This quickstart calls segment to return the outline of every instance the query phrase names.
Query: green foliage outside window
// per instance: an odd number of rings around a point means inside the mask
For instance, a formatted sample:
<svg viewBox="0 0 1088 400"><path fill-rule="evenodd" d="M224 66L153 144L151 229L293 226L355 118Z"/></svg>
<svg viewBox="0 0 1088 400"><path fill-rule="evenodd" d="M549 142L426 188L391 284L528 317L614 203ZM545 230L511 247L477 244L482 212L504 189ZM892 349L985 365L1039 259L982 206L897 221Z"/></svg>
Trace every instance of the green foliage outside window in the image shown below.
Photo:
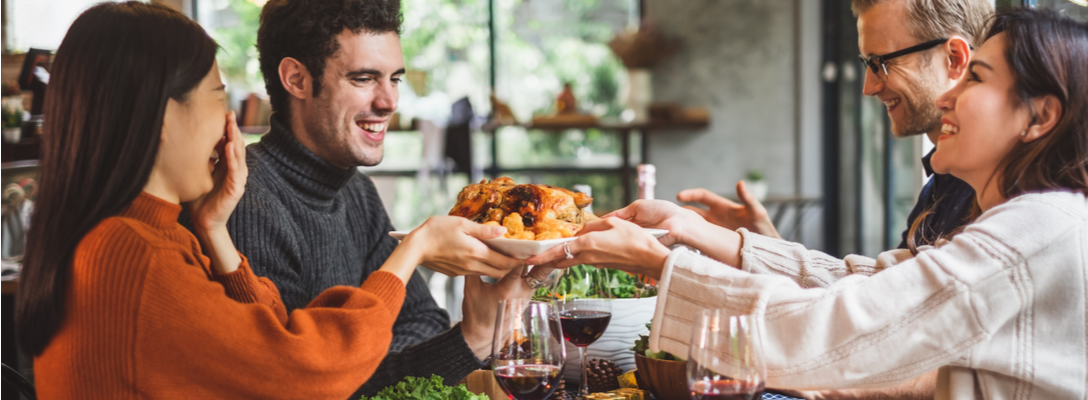
<svg viewBox="0 0 1088 400"><path fill-rule="evenodd" d="M498 95L510 104L519 118L526 122L532 115L553 113L554 101L564 82L571 82L581 110L603 116L618 116L624 107L617 95L626 72L605 44L619 31L631 23L631 10L638 3L632 0L494 0L496 10ZM407 70L426 72L426 87L413 89L426 94L443 93L452 101L468 96L477 114L490 112L488 7L491 0L401 0L404 22L401 43ZM500 165L507 168L558 167L614 167L620 163L620 139L613 133L591 130L554 133L511 128L500 131ZM257 59L256 38L261 8L249 0L198 0L205 11L214 10L215 22L206 28L221 46L217 63L234 94L265 92ZM398 203L406 201L415 205L391 210L399 227L411 228L432 215L444 214L443 208L452 204L458 190L439 190L435 182L420 182L412 178L401 178L396 186ZM594 189L595 210L610 211L626 205L619 176L604 174L535 175L515 177L518 182L546 183L570 189L574 184L588 184ZM385 165L422 166L421 152L406 150L391 136L387 137ZM418 135L403 133L411 136L409 149L421 148ZM476 141L475 146L484 146L477 153L488 153L486 141ZM402 108L403 114L414 115L415 111Z"/></svg>
<svg viewBox="0 0 1088 400"><path fill-rule="evenodd" d="M264 84L257 60L258 54L256 46L256 38L259 25L260 7L247 0L229 0L229 8L234 13L224 13L229 19L213 29L209 29L209 33L217 42L221 48L218 54L217 61L221 71L228 85L242 87L249 91L264 93Z"/></svg>

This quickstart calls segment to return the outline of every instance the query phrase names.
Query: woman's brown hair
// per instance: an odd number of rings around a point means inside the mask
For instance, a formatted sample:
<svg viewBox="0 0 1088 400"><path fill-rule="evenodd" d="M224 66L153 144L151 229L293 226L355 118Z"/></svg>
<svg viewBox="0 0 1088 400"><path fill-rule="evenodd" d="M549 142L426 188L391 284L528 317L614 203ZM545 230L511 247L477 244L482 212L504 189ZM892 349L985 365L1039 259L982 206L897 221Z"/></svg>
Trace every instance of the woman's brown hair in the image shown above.
<svg viewBox="0 0 1088 400"><path fill-rule="evenodd" d="M139 195L148 180L158 152L167 100L185 101L187 96L211 70L218 47L200 26L180 13L167 7L136 2L97 4L81 14L72 24L56 53L43 112L45 116L42 138L39 194L31 219L16 305L16 327L21 348L29 355L38 355L45 349L65 319L65 304L70 281L72 257L82 238L101 221L122 211Z"/></svg>
<svg viewBox="0 0 1088 400"><path fill-rule="evenodd" d="M997 187L1005 198L1012 198L1025 193L1055 190L1073 190L1088 194L1088 25L1060 15L1050 10L1014 8L999 11L985 36L987 40L1004 32L1006 44L1004 55L1014 75L1014 83L1011 95L1020 106L1028 107L1032 99L1048 96L1056 98L1061 106L1062 113L1058 122L1052 130L1037 140L1017 144L1004 158L998 169ZM912 253L917 253L916 233L924 223L926 212L916 219L908 234L908 246ZM976 203L968 224L981 213Z"/></svg>
<svg viewBox="0 0 1088 400"><path fill-rule="evenodd" d="M1015 9L998 15L986 38L1004 33L1006 38L1005 58L1015 75L1014 96L1025 107L1031 99L1053 95L1061 104L1062 114L1054 129L1040 139L1018 145L1003 159L999 187L1007 199L1024 193L1060 189L1081 191L1088 194L1088 25L1078 22L1049 10Z"/></svg>

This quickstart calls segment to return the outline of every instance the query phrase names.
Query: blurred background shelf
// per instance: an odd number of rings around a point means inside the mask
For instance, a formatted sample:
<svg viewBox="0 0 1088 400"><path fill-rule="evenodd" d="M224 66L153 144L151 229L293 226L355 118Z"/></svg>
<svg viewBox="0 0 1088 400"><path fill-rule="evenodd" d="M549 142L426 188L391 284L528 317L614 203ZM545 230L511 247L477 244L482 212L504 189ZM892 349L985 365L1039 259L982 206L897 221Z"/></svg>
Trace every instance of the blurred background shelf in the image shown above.
<svg viewBox="0 0 1088 400"><path fill-rule="evenodd" d="M0 146L2 150L2 158L3 162L7 162L31 160L36 160L40 158L40 141L37 135L27 137L23 137L19 143L11 143L3 142Z"/></svg>
<svg viewBox="0 0 1088 400"><path fill-rule="evenodd" d="M480 128L487 133L490 139L491 162L485 170L490 177L494 178L507 174L544 173L602 173L618 175L622 186L622 203L626 203L634 200L633 183L633 171L637 164L650 163L648 150L651 134L658 134L672 130L695 129L704 129L709 126L709 119L694 121L653 121L645 123L633 123L614 120L586 121L574 121L568 122L556 119L545 123L536 122L525 124L486 124ZM554 134L573 130L577 131L596 130L614 135L620 140L620 164L612 168L587 168L569 167L547 168L528 168L506 167L500 164L500 138L499 131L506 128L519 128L528 131L537 131ZM639 135L640 150L636 161L632 156L632 134Z"/></svg>

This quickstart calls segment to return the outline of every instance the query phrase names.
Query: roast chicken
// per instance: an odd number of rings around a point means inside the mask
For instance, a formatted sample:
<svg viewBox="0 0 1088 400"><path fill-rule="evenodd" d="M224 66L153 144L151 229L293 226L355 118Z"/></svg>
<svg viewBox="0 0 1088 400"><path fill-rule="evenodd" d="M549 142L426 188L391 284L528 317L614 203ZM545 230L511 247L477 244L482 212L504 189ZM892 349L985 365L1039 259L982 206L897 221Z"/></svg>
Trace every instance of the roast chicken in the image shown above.
<svg viewBox="0 0 1088 400"><path fill-rule="evenodd" d="M515 239L542 240L570 237L576 234L583 226L587 218L584 208L592 203L592 198L585 194L547 185L517 184L508 176L489 181L485 180L465 187L458 196L457 202L449 214L466 218L484 224L505 226L507 230L506 237Z"/></svg>

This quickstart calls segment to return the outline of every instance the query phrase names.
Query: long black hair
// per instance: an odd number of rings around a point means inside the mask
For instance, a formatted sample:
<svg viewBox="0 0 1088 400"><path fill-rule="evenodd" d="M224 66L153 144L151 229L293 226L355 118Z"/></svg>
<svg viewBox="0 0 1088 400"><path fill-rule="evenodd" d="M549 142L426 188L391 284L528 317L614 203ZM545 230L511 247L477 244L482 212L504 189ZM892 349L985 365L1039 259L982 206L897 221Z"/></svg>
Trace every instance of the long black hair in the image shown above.
<svg viewBox="0 0 1088 400"><path fill-rule="evenodd" d="M1061 105L1062 114L1057 124L1048 134L1034 141L1017 144L1004 158L998 168L1001 173L997 187L1005 198L1012 198L1025 193L1053 190L1072 190L1088 194L1088 25L1046 9L1010 8L998 12L986 35L987 40L1001 33L1005 34L1006 44L1004 55L1014 75L1014 85L1010 96L1021 106L1027 106L1032 99L1047 96L1054 96ZM917 254L916 232L922 229L924 219L932 212L928 210L917 218L908 233L908 249ZM966 223L970 223L982 213L976 199L971 215ZM945 238L962 231L961 227Z"/></svg>
<svg viewBox="0 0 1088 400"><path fill-rule="evenodd" d="M1001 13L988 33L988 38L1004 32L1006 39L1005 57L1016 77L1012 96L1024 107L1033 99L1045 96L1055 96L1062 108L1062 115L1053 130L1040 139L1026 143L1018 143L1005 158L1000 166L1002 173L999 188L1005 196L1010 198L1026 192L1060 189L1073 190L1088 194L1088 25L1063 16L1052 10L1019 9Z"/></svg>
<svg viewBox="0 0 1088 400"><path fill-rule="evenodd" d="M16 324L21 347L29 355L38 355L46 348L65 317L65 304L71 273L71 263L76 247L87 233L104 219L120 213L139 195L148 180L157 155L166 106L169 99L184 102L189 94L211 70L218 46L199 25L182 14L165 6L132 2L99 4L83 12L72 24L56 53L45 103L38 196L31 220L16 306Z"/></svg>

